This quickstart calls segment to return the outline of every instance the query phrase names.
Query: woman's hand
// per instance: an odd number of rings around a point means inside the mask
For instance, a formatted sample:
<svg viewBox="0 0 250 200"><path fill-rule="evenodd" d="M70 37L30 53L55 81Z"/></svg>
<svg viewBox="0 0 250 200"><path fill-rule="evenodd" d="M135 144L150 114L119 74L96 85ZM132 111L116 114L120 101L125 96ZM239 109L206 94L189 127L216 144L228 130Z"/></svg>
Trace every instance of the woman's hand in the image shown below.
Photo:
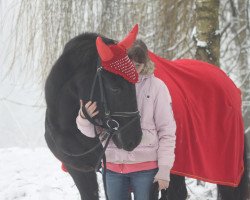
<svg viewBox="0 0 250 200"><path fill-rule="evenodd" d="M97 106L96 102L88 101L85 105L86 110L89 115L91 118L97 115L99 112L100 111L96 110ZM80 115L82 118L86 118L82 111L83 104L83 100L80 100Z"/></svg>
<svg viewBox="0 0 250 200"><path fill-rule="evenodd" d="M154 182L158 182L159 187L159 191L165 189L167 189L169 186L169 181L160 179L155 179Z"/></svg>

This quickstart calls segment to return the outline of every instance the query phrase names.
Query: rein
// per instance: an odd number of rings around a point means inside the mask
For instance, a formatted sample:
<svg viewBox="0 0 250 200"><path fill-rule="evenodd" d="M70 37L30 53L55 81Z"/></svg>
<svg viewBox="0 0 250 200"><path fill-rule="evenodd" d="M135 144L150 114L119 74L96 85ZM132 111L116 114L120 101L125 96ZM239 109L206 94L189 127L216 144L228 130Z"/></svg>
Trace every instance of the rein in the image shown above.
<svg viewBox="0 0 250 200"><path fill-rule="evenodd" d="M96 134L96 138L100 136L100 134L98 135L96 130L96 126L102 127L105 131L104 139L106 139L105 146L104 144L103 151L98 160L96 167L95 166L96 171L98 171L102 158L103 160L103 175L105 195L107 200L108 200L106 181L106 159L105 152L107 148L110 141L114 135L118 135L118 139L121 140L119 136L120 136L121 132L129 126L134 122L140 117L139 112L138 110L134 112L112 112L112 114L108 108L108 107L103 85L102 76L101 77L102 68L100 65L100 61L98 58L98 66L91 89L90 98L90 100L92 100L97 80L98 78L101 97L101 104L102 104L104 108L104 112L105 116L103 122L99 123L90 117L85 107L86 106L82 106L82 111L87 120L94 125L94 129ZM121 117L132 118L128 123L121 127L120 126L119 122L118 122L114 119L111 117ZM85 153L85 154L91 152L97 147L93 147L93 148L86 152Z"/></svg>

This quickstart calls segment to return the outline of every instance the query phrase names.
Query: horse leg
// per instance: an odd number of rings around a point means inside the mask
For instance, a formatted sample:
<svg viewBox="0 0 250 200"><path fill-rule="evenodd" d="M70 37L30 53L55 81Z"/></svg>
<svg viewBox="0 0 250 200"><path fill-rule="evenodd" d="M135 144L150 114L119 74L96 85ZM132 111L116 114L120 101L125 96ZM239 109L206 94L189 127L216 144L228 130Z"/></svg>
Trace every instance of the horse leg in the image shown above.
<svg viewBox="0 0 250 200"><path fill-rule="evenodd" d="M217 199L220 200L245 200L248 198L246 197L249 189L247 188L249 187L248 184L247 170L246 170L243 175L240 183L238 187L233 187L221 185L217 184L218 194Z"/></svg>
<svg viewBox="0 0 250 200"><path fill-rule="evenodd" d="M217 199L220 200L243 200L243 199L239 197L241 196L238 188L236 187L235 189L234 187L219 185L219 184L217 185L218 191L218 195Z"/></svg>
<svg viewBox="0 0 250 200"><path fill-rule="evenodd" d="M220 200L246 200L247 191L246 176L245 178L243 174L243 176L240 183L238 187L234 187L219 185L219 184L217 185L218 191L218 195L217 199Z"/></svg>
<svg viewBox="0 0 250 200"><path fill-rule="evenodd" d="M83 172L72 169L67 167L67 169L69 173L73 179L79 191L81 196L81 200L99 200L98 186L96 173L95 171L91 172Z"/></svg>
<svg viewBox="0 0 250 200"><path fill-rule="evenodd" d="M244 169L245 169L239 185L238 187L234 187L219 185L217 185L218 191L218 200L245 200L249 198L250 194L249 190L250 188L248 173L247 158L247 153L245 148L244 155ZM246 147L246 144L245 145Z"/></svg>
<svg viewBox="0 0 250 200"><path fill-rule="evenodd" d="M161 196L162 196L160 200L185 200L187 197L187 190L185 181L185 177L177 175L171 174L170 177L170 181L169 188L166 190L161 192Z"/></svg>

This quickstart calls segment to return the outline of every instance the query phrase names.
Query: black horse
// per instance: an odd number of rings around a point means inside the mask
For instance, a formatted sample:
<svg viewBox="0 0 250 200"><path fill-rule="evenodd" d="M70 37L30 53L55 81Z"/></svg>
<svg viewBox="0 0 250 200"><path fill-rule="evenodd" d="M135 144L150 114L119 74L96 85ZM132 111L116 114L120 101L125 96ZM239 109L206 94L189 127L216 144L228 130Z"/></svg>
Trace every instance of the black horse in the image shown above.
<svg viewBox="0 0 250 200"><path fill-rule="evenodd" d="M140 142L142 134L138 115L132 113L138 113L136 99L135 89L134 85L118 75L109 72L100 67L99 57L105 56L106 52L110 51L108 46L112 44L114 48L123 46L127 48L132 44L136 37L133 31L122 41L123 45L105 37L101 37L106 45L107 50L101 56L96 45L96 41L99 35L95 33L87 33L77 36L67 43L62 54L54 65L47 79L45 87L45 94L47 106L45 124L45 138L49 148L58 159L63 162L74 181L81 194L81 198L85 200L99 200L96 172L100 167L99 162L103 155L104 149L98 137L92 138L87 137L78 130L75 122L79 109L79 100L82 99L85 103L90 100L97 102L99 113L93 123L102 122L101 124L105 126L109 120L116 125L119 124L120 130L116 131L112 138L117 147L131 152ZM161 200L185 200L187 197L187 191L185 181L185 177L174 174L171 174L171 179L169 189L163 193ZM239 186L235 188L227 186L219 186L219 199L228 200L243 200L245 194L247 182L247 172L246 170ZM155 184L151 192L152 200L158 200L157 185ZM113 59L115 63L115 55ZM96 80L95 84L92 83Z"/></svg>
<svg viewBox="0 0 250 200"><path fill-rule="evenodd" d="M85 103L90 100L97 102L99 113L94 120L100 122L105 126L105 118L119 124L120 129L114 134L112 138L117 147L131 152L140 142L142 135L137 107L135 88L134 84L131 83L120 76L109 72L100 67L98 50L96 46L96 40L98 36L102 38L103 44L119 46L114 40L106 38L95 33L84 33L74 38L67 43L62 54L55 63L46 81L45 90L45 95L47 106L45 124L45 137L48 147L59 160L63 162L74 181L81 194L81 199L88 200L99 200L96 172L100 167L99 161L102 157L104 149L98 137L92 138L87 137L79 131L76 125L76 119L79 109L79 100L82 99ZM123 45L118 48L127 47L132 44L136 37L137 32L134 30L122 41ZM114 113L120 113L120 115L111 115ZM94 78L97 82L93 85ZM115 61L115 55L112 59ZM99 73L97 78L94 77Z"/></svg>

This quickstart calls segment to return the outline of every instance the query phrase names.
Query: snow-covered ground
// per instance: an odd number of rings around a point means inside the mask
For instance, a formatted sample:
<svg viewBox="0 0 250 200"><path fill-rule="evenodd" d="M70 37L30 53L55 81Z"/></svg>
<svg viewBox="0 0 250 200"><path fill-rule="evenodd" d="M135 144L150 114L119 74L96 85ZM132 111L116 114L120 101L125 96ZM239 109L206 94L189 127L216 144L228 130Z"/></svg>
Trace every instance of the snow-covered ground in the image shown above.
<svg viewBox="0 0 250 200"><path fill-rule="evenodd" d="M60 162L54 158L47 148L28 149L20 148L4 148L0 150L0 161L1 159L0 167L1 171L0 188L0 199L3 200L62 200L75 200L80 199L78 192L75 186L73 181L68 173L63 172L60 168Z"/></svg>
<svg viewBox="0 0 250 200"><path fill-rule="evenodd" d="M60 168L60 163L51 153L46 147L42 147L33 149L27 148L20 148L15 147L11 148L0 148L0 199L3 200L72 200L80 200L80 196L77 189L68 173L63 172ZM187 179L189 195L190 195L189 200L215 200L216 193L215 186L211 184L207 184L205 186L196 186L196 181L192 179ZM102 185L101 177L98 172L98 178L100 186L100 199L105 200Z"/></svg>

